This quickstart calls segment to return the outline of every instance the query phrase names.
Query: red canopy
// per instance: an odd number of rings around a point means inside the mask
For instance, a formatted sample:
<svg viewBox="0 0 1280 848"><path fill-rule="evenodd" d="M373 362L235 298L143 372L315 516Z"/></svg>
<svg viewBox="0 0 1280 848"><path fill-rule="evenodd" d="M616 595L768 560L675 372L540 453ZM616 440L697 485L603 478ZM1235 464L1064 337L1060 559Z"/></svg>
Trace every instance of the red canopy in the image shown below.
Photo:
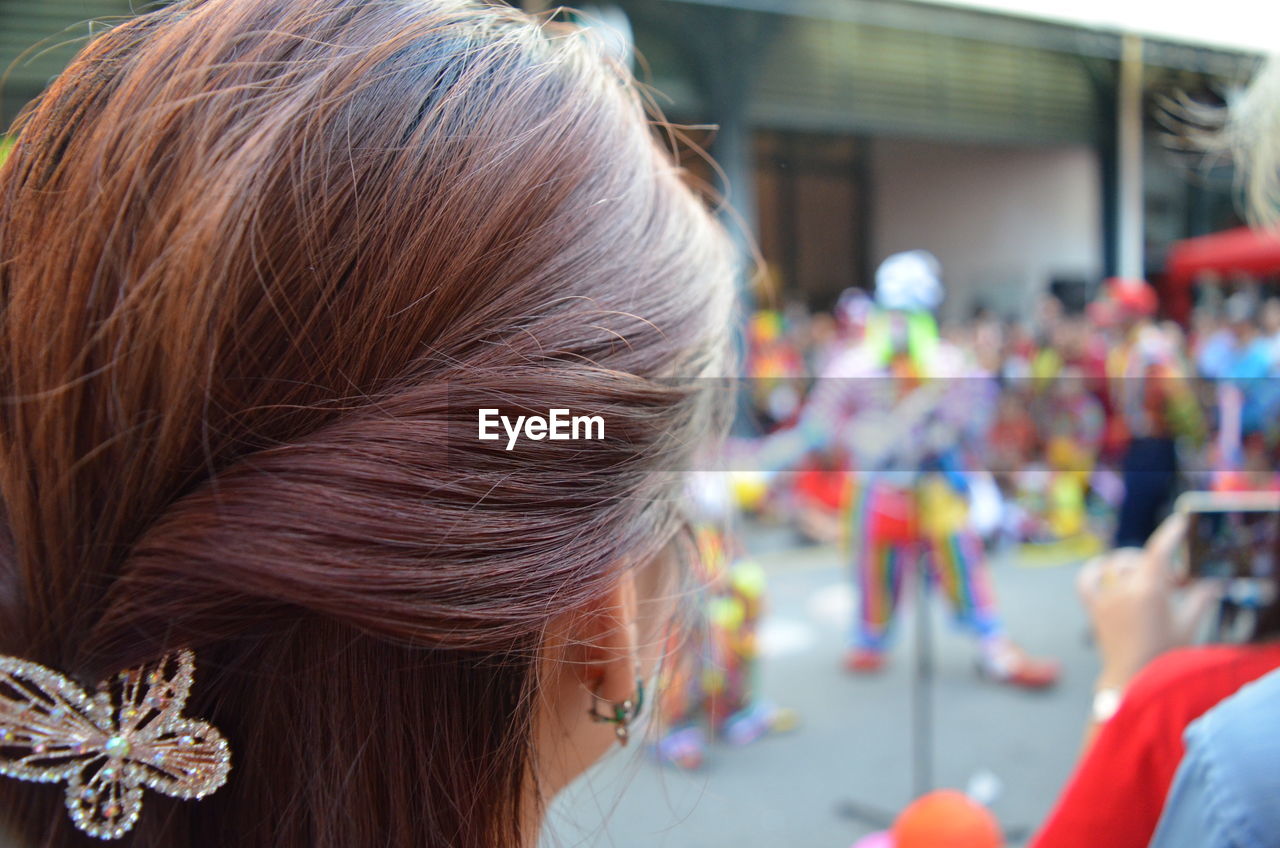
<svg viewBox="0 0 1280 848"><path fill-rule="evenodd" d="M1170 284L1181 287L1188 286L1200 272L1211 271L1226 274L1241 272L1249 274L1267 274L1280 273L1280 235L1242 227L1174 243L1171 249L1166 266L1166 275Z"/></svg>

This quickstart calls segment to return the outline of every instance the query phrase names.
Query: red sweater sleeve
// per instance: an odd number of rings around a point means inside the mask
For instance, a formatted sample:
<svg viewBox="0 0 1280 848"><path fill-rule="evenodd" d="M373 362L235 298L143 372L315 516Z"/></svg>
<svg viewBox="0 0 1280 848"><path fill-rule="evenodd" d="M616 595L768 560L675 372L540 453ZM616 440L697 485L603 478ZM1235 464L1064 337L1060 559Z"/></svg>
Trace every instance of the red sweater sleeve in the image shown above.
<svg viewBox="0 0 1280 848"><path fill-rule="evenodd" d="M1183 754L1182 733L1191 722L1243 686L1280 665L1280 645L1261 646L1209 646L1172 651L1155 660L1132 682L1116 715L1102 727L1030 848L1074 848L1103 843L1109 848L1146 848L1151 840L1170 785Z"/></svg>

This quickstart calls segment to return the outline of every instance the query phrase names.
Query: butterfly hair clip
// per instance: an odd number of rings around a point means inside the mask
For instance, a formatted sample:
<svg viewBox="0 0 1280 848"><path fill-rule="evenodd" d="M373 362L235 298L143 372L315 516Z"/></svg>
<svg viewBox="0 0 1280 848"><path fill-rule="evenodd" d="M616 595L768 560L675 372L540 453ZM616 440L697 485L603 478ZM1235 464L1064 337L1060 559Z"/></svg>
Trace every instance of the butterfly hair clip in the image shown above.
<svg viewBox="0 0 1280 848"><path fill-rule="evenodd" d="M181 799L201 798L222 787L230 770L230 749L219 731L208 723L181 716L192 685L195 656L187 649L168 655L155 664L127 670L100 684L92 695L61 674L35 663L0 654L0 774L33 782L67 782L65 802L73 822L82 832L104 840L120 838L134 826L142 809L143 787Z"/></svg>

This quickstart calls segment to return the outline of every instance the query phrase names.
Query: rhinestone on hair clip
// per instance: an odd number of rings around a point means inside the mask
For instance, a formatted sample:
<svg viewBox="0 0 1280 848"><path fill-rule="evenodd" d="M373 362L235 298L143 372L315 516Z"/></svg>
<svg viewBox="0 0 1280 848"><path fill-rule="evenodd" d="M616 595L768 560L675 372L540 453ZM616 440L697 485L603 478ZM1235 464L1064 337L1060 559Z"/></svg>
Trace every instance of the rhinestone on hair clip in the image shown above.
<svg viewBox="0 0 1280 848"><path fill-rule="evenodd" d="M99 685L92 696L63 675L35 663L0 654L0 774L32 782L67 782L66 805L76 828L99 839L117 839L129 831L140 816L144 786L166 795L186 799L206 797L224 784L230 769L230 749L219 731L208 723L181 716L194 676L194 655L187 649L166 656L156 664L130 669Z"/></svg>

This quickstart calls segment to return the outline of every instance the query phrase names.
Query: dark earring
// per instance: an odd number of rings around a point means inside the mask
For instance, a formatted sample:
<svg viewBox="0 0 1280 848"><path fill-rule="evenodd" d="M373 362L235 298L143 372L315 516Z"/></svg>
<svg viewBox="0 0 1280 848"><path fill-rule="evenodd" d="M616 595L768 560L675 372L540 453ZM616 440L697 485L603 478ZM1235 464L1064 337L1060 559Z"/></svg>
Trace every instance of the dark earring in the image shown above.
<svg viewBox="0 0 1280 848"><path fill-rule="evenodd" d="M621 746L625 747L629 741L630 731L630 725L640 714L645 702L645 693L643 680L637 678L636 687L636 693L633 698L617 703L610 704L609 712L599 712L599 698L593 702L588 712L593 721L611 723L615 725L615 734Z"/></svg>

